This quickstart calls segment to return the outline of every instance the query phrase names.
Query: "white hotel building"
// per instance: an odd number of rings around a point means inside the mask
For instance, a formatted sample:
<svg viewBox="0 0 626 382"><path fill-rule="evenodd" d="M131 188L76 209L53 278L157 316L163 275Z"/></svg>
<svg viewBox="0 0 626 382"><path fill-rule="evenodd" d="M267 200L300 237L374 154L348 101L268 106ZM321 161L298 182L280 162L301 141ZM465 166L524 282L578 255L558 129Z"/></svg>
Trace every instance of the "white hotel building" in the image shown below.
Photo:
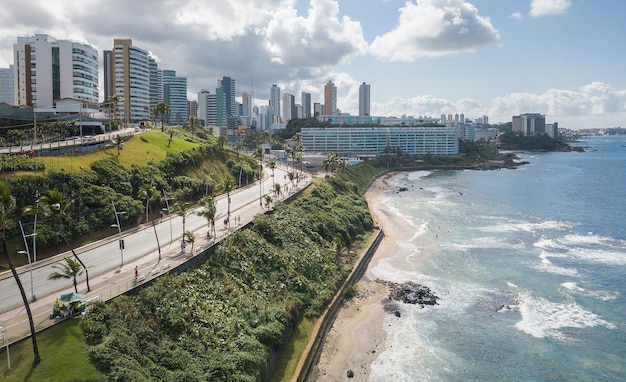
<svg viewBox="0 0 626 382"><path fill-rule="evenodd" d="M458 153L458 138L454 127L435 126L431 127L419 126L370 126L366 127L306 127L301 130L302 143L308 153L326 154L330 152L336 152L343 157L374 157L383 153L388 146L394 148L401 147L403 154L414 155L423 155L427 154L440 155L454 155Z"/></svg>
<svg viewBox="0 0 626 382"><path fill-rule="evenodd" d="M31 37L18 37L17 42L13 47L14 55L14 93L15 105L35 107L52 107L57 100L67 98L79 99L91 103L98 103L99 99L98 82L98 53L94 48L87 44L65 40L58 40L46 34L37 34Z"/></svg>

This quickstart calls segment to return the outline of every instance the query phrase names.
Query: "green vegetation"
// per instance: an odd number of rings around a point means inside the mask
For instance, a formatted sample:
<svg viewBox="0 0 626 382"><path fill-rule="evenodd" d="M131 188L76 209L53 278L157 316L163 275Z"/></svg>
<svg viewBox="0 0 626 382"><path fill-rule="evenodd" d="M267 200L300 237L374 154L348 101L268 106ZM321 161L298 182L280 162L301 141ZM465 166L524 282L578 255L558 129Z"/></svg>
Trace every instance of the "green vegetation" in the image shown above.
<svg viewBox="0 0 626 382"><path fill-rule="evenodd" d="M5 350L0 353L0 370L4 370L0 375L0 382L45 381L106 381L106 376L97 370L90 362L87 356L87 345L77 320L67 320L41 332L36 335L42 360L34 366L33 361L32 349L28 339L10 346L11 369L7 370L7 359Z"/></svg>
<svg viewBox="0 0 626 382"><path fill-rule="evenodd" d="M308 343L313 330L318 320L310 317L304 317L294 330L285 346L279 359L271 379L272 382L286 382L291 380L295 372L301 356L303 353Z"/></svg>
<svg viewBox="0 0 626 382"><path fill-rule="evenodd" d="M135 297L119 297L108 305L96 304L83 322L83 329L91 346L88 351L90 360L112 380L148 380L153 379L199 381L212 380L248 381L269 380L275 352L283 343L291 329L303 316L316 317L327 305L353 266L354 256L346 251L338 259L330 239L338 236L348 245L360 239L373 225L366 203L356 185L343 179L329 179L316 186L304 196L289 204L278 203L273 214L257 216L252 228L234 233L225 240L203 266L176 276L161 277L154 285L143 290Z"/></svg>
<svg viewBox="0 0 626 382"><path fill-rule="evenodd" d="M499 140L502 144L502 148L508 150L530 150L553 151L567 149L569 146L563 142L552 138L546 134L525 135L524 133L517 131L509 131L499 135Z"/></svg>
<svg viewBox="0 0 626 382"><path fill-rule="evenodd" d="M110 235L110 225L114 219L112 203L126 214L120 215L121 223L126 229L158 217L164 204L163 192L177 201L194 203L206 195L214 195L224 192L223 185L230 181L231 187L244 186L255 181L258 174L258 163L251 157L231 150L228 146L222 145L212 136L208 136L205 131L190 124L187 129L170 128L166 133L155 130L146 131L124 143L119 155L117 146L94 153L35 159L46 166L46 171L13 172L8 180L18 211L35 211L41 196L55 189L67 203L67 208L59 219L42 219L41 211L37 227L37 247L42 258L48 253L57 253L61 247L69 246L68 241L78 245ZM7 229L9 252L14 254L21 245L19 228L14 223ZM155 190L148 200L144 189L149 186ZM27 225L34 218L21 216L22 222ZM14 258L20 266L24 260L23 256ZM17 156L21 161L32 161L25 157Z"/></svg>

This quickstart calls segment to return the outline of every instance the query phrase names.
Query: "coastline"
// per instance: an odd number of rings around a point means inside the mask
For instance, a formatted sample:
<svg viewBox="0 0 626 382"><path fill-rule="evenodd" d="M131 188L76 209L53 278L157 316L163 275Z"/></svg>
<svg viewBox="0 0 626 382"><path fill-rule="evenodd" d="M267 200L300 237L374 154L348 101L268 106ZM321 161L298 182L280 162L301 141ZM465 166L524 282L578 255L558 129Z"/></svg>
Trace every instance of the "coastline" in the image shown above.
<svg viewBox="0 0 626 382"><path fill-rule="evenodd" d="M335 381L346 378L350 369L354 374L352 381L367 381L370 373L370 366L374 359L386 348L386 334L384 330L384 319L386 314L383 309L382 301L389 296L389 287L378 281L371 272L381 259L391 256L396 249L396 242L401 235L401 230L391 217L387 215L381 205L388 187L386 180L396 174L392 172L381 177L372 183L365 195L375 223L384 231L385 235L374 255L364 275L356 285L358 292L356 296L344 303L325 339L318 363L315 367L312 380L319 381Z"/></svg>

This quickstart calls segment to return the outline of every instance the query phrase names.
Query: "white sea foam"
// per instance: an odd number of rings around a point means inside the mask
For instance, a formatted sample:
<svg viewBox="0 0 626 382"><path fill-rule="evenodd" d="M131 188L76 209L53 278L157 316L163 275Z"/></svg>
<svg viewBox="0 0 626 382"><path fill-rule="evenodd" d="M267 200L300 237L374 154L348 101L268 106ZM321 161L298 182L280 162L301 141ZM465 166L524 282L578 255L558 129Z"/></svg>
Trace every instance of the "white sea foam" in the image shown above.
<svg viewBox="0 0 626 382"><path fill-rule="evenodd" d="M592 233L588 233L587 235L577 235L571 234L559 239L559 242L569 245L579 245L588 244L609 245L615 242L613 238L596 235Z"/></svg>
<svg viewBox="0 0 626 382"><path fill-rule="evenodd" d="M520 304L520 310L522 318L516 325L517 329L537 338L551 337L564 340L566 338L560 330L564 328L584 328L589 327L604 326L610 329L616 329L615 325L606 321L599 316L575 303L557 303L549 301L543 298L537 298L529 296L522 296L522 300Z"/></svg>
<svg viewBox="0 0 626 382"><path fill-rule="evenodd" d="M459 243L445 243L439 244L443 247L451 248L464 251L478 248L501 249L510 249L518 246L519 244L508 243L504 238L500 237L478 237L473 239L470 241L466 241Z"/></svg>
<svg viewBox="0 0 626 382"><path fill-rule="evenodd" d="M620 251L616 249L612 250L582 248L572 248L568 254L573 257L582 260L592 261L610 265L626 265L626 252Z"/></svg>
<svg viewBox="0 0 626 382"><path fill-rule="evenodd" d="M538 239L533 245L534 247L546 249L566 249L567 247L558 243L558 242L552 239L550 239L542 237L542 238Z"/></svg>
<svg viewBox="0 0 626 382"><path fill-rule="evenodd" d="M528 232L532 233L543 230L551 230L562 231L573 227L574 225L568 222L557 220L550 220L541 222L537 222L509 220L499 224L478 228L487 232Z"/></svg>
<svg viewBox="0 0 626 382"><path fill-rule="evenodd" d="M576 282L566 282L561 284L561 286L571 291L580 292L584 292L585 290L585 289L578 286Z"/></svg>
<svg viewBox="0 0 626 382"><path fill-rule="evenodd" d="M554 254L543 250L540 256L541 263L534 267L539 270L539 271L568 276L576 277L580 276L577 270L572 268L568 268L560 267L552 263L549 258L552 257L563 257L566 255L558 254Z"/></svg>

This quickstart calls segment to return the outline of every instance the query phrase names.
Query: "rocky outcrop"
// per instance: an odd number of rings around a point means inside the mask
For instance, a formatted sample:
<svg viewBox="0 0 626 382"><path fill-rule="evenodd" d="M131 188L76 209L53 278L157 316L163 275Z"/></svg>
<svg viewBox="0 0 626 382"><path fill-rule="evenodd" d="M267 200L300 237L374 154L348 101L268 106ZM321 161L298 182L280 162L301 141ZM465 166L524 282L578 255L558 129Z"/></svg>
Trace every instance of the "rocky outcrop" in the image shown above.
<svg viewBox="0 0 626 382"><path fill-rule="evenodd" d="M397 301L409 304L418 304L422 306L427 305L438 305L437 300L439 299L430 288L420 284L408 281L400 284L389 282L385 282L391 289L387 300L383 304L386 311L400 317L399 311L393 301Z"/></svg>

